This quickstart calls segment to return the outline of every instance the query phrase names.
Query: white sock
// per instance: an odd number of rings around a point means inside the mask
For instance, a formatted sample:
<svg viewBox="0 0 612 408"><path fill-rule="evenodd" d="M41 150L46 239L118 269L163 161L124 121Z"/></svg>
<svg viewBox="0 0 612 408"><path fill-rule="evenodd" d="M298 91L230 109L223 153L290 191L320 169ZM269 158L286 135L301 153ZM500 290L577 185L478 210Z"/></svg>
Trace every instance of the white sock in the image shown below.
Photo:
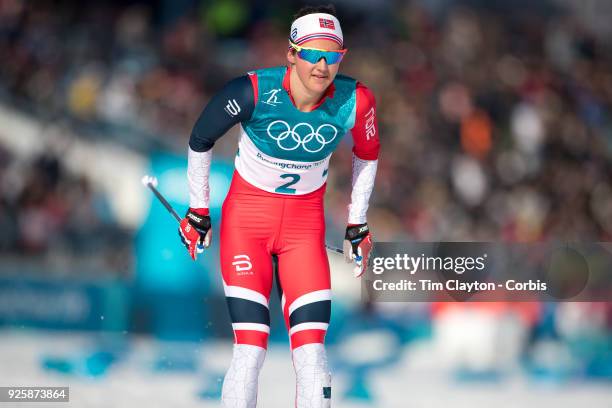
<svg viewBox="0 0 612 408"><path fill-rule="evenodd" d="M297 385L296 390L296 408L329 408L331 405L331 374L329 371L327 357L324 345L320 343L313 343L304 345L293 350L293 361L296 374Z"/></svg>
<svg viewBox="0 0 612 408"><path fill-rule="evenodd" d="M222 389L222 406L226 408L255 408L257 403L258 377L265 358L266 350L258 346L239 344L235 344L233 348L232 362L225 376Z"/></svg>

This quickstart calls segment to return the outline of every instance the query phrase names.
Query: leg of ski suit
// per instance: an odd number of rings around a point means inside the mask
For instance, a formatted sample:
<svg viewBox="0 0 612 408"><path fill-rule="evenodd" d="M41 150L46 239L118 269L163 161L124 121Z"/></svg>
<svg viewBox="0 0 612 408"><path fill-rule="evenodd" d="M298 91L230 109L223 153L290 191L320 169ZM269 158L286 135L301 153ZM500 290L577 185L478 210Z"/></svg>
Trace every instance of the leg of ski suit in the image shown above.
<svg viewBox="0 0 612 408"><path fill-rule="evenodd" d="M278 278L282 293L282 308L289 333L293 360L297 380L296 393L296 408L324 408L330 406L331 382L324 345L325 334L329 323L331 304L329 265L324 245L325 228L323 206L324 187L309 194L292 196L270 193L252 186L235 173L229 193L224 203L221 226L221 266L225 291L234 332L234 352L232 362L224 380L222 401L226 408L255 408L257 398L257 381L267 346L270 320L268 307L273 278L271 255L278 256Z"/></svg>

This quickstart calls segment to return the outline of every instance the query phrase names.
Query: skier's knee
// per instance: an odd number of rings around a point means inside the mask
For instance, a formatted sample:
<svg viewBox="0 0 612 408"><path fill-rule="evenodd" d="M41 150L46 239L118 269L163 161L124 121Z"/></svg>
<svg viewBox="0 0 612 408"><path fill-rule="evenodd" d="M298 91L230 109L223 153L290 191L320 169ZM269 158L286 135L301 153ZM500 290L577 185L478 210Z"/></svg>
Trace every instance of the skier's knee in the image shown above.
<svg viewBox="0 0 612 408"><path fill-rule="evenodd" d="M256 408L258 388L258 377L265 358L265 349L255 346L249 345L237 344L234 345L232 361L229 369L224 379L222 391L222 397L223 407L228 408Z"/></svg>
<svg viewBox="0 0 612 408"><path fill-rule="evenodd" d="M327 408L331 406L331 375L329 371L326 353L323 344L317 343L312 343L296 348L293 352L293 360L296 373L297 387L297 393L296 400L298 408Z"/></svg>

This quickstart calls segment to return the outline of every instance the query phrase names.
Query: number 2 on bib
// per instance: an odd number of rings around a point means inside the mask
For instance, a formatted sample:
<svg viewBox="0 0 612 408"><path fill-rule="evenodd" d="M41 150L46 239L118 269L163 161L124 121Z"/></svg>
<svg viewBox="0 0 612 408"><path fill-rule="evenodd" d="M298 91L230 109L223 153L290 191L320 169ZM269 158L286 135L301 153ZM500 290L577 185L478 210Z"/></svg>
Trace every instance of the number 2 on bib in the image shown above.
<svg viewBox="0 0 612 408"><path fill-rule="evenodd" d="M279 193L290 194L295 194L296 189L292 188L288 188L291 186L295 184L300 180L300 176L296 174L282 174L279 178L285 179L289 179L291 180L287 183L280 186L275 189L275 192Z"/></svg>

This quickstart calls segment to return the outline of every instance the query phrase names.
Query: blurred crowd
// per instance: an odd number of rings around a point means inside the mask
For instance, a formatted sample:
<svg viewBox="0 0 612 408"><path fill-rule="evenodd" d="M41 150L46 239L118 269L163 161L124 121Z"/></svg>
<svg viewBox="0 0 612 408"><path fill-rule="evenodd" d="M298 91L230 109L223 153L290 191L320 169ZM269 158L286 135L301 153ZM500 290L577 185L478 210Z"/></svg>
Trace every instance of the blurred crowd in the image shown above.
<svg viewBox="0 0 612 408"><path fill-rule="evenodd" d="M612 171L609 161L612 129L612 44L589 27L589 21L564 8L562 1L520 2L526 7L487 7L487 2L465 1L437 8L446 2L389 2L369 10L365 2L337 4L349 51L340 70L372 87L377 97L382 148L377 183L369 214L370 222L379 240L502 240L506 241L569 240L609 240L612 236L612 189L609 182ZM170 149L184 151L193 123L212 94L231 78L254 68L285 64L287 31L292 15L301 5L233 0L162 2L163 7L152 7L143 2L97 2L1 0L0 9L0 100L45 118L70 118L75 124L93 126L109 133L137 134L141 149L159 143ZM335 153L328 191L329 220L344 220L350 191L350 150L347 146ZM216 151L221 156L234 151L235 138L225 137ZM76 181L75 188L87 196L86 184Z"/></svg>
<svg viewBox="0 0 612 408"><path fill-rule="evenodd" d="M0 255L19 254L28 261L43 261L50 268L59 266L70 269L63 272L77 272L81 274L86 271L73 271L72 268L84 267L90 271L125 273L130 265L130 234L116 224L104 197L93 192L92 186L84 177L70 174L55 155L46 153L29 160L19 160L0 146ZM3 262L3 269L9 268L9 264Z"/></svg>

